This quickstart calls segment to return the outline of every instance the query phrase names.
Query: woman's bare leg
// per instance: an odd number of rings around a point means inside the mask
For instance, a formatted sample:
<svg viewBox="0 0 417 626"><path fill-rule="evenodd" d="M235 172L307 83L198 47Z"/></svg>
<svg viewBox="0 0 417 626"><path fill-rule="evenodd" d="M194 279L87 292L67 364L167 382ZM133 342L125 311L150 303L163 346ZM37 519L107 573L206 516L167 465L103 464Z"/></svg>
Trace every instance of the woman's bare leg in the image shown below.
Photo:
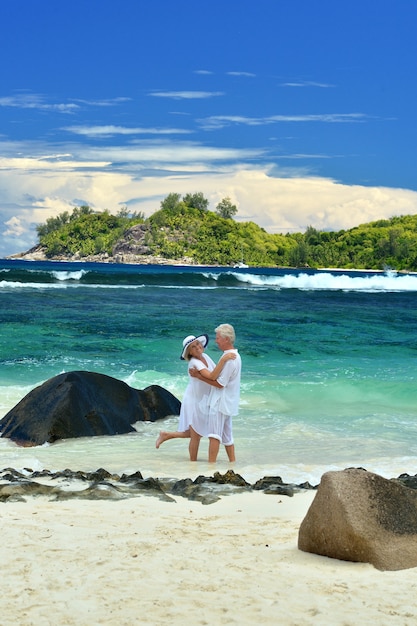
<svg viewBox="0 0 417 626"><path fill-rule="evenodd" d="M188 430L184 431L160 431L159 435L156 441L156 448L159 448L162 443L168 440L178 438L189 438L190 436L190 432L191 431Z"/></svg>
<svg viewBox="0 0 417 626"><path fill-rule="evenodd" d="M200 443L201 437L191 426L190 429L190 436L189 451L190 461L197 461L198 452Z"/></svg>

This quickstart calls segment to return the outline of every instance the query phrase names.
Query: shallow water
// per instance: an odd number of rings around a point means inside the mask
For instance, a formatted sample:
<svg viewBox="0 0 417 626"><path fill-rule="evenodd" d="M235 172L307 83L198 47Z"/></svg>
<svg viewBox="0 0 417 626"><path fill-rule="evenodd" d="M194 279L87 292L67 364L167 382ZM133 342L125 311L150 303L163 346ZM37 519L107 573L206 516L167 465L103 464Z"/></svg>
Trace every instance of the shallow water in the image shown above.
<svg viewBox="0 0 417 626"><path fill-rule="evenodd" d="M216 360L220 354L213 341L215 326L225 321L234 324L243 364L240 415L234 420L237 460L233 468L251 481L265 475L278 474L288 481L318 481L324 470L358 465L390 477L403 472L416 473L417 431L416 351L417 347L417 276L375 272L307 271L186 267L0 261L0 416L5 414L34 387L63 371L86 370L101 372L120 379L139 389L157 383L181 398L187 382L185 364L179 358L183 337L207 332L212 339L206 351ZM201 461L190 463L187 459L187 441L166 442L158 451L153 445L160 429L176 429L175 417L157 424L137 424L138 434L73 440L21 450L9 441L0 439L0 467L96 470L99 466L118 473L140 471L146 476L193 477L214 472L206 462L206 442L202 442ZM222 450L215 469L219 471L230 467Z"/></svg>

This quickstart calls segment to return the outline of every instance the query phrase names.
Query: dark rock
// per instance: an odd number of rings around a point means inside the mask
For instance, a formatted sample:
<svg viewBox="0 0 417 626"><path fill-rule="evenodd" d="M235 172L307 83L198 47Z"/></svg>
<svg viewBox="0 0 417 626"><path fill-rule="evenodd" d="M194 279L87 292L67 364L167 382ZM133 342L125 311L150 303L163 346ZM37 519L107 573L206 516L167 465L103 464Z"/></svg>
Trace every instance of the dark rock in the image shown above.
<svg viewBox="0 0 417 626"><path fill-rule="evenodd" d="M400 482L402 484L408 487L413 489L417 489L417 475L411 476L408 474L401 474L396 480Z"/></svg>
<svg viewBox="0 0 417 626"><path fill-rule="evenodd" d="M204 483L200 482L194 482L190 479L183 479L175 482L170 492L174 495L179 495L186 498L191 501L199 501L205 504L212 503L219 500L219 496L207 491L204 487Z"/></svg>
<svg viewBox="0 0 417 626"><path fill-rule="evenodd" d="M138 421L154 421L172 415L179 415L181 402L168 391L157 385L150 386L143 390L134 389L122 381L103 374L84 371L72 371L52 378L33 390L26 396L0 420L1 437L6 437L23 446L31 446L68 438L104 435L112 435L136 432L132 425Z"/></svg>
<svg viewBox="0 0 417 626"><path fill-rule="evenodd" d="M133 480L134 480L138 481L143 480L143 476L141 472L139 471L138 471L131 475L122 474L122 476L120 478L120 482L130 482Z"/></svg>
<svg viewBox="0 0 417 626"><path fill-rule="evenodd" d="M253 490L263 490L265 494L280 495L284 495L291 497L301 490L310 489L314 489L308 481L299 485L285 484L280 476L268 476L258 480L253 486Z"/></svg>
<svg viewBox="0 0 417 626"><path fill-rule="evenodd" d="M81 491L75 491L58 490L54 492L54 500L59 501L64 501L73 499L90 500L118 500L127 499L128 495L113 485L100 483L92 485Z"/></svg>
<svg viewBox="0 0 417 626"><path fill-rule="evenodd" d="M114 247L112 252L113 256L124 255L128 254L131 255L148 255L152 253L149 247L146 243L146 239L149 229L149 227L145 224L137 224L128 229L120 240L118 240Z"/></svg>
<svg viewBox="0 0 417 626"><path fill-rule="evenodd" d="M299 484L296 486L300 489L311 490L316 490L318 487L318 485L312 486L309 481L305 481L305 482Z"/></svg>
<svg viewBox="0 0 417 626"><path fill-rule="evenodd" d="M293 497L296 491L293 486L285 485L279 485L275 484L277 485L271 485L263 491L265 494L272 495L284 495L289 497Z"/></svg>
<svg viewBox="0 0 417 626"><path fill-rule="evenodd" d="M389 480L362 469L350 469L342 471L325 473L318 488L317 493L299 529L298 547L304 551L342 560L371 563L379 570L399 570L417 566L417 493L395 480Z"/></svg>
<svg viewBox="0 0 417 626"><path fill-rule="evenodd" d="M169 491L174 495L179 495L186 498L191 501L198 501L205 505L211 504L220 500L221 496L242 491L242 488L224 483L217 483L211 478L199 477L199 479L195 481L188 479L184 479L176 481Z"/></svg>
<svg viewBox="0 0 417 626"><path fill-rule="evenodd" d="M278 485L283 485L283 482L281 477L279 476L275 477L269 476L258 480L253 486L254 491L255 490L264 490L271 487L273 484L273 486Z"/></svg>
<svg viewBox="0 0 417 626"><path fill-rule="evenodd" d="M232 470L228 470L225 474L220 474L219 472L215 472L213 477L213 481L219 483L224 484L228 484L243 487L250 487L250 484L246 482L246 481L243 477L236 473Z"/></svg>
<svg viewBox="0 0 417 626"><path fill-rule="evenodd" d="M189 499L199 501L203 504L210 504L219 500L221 496L233 494L251 490L251 486L239 475L232 470L228 470L224 475L217 472L211 477L199 476L193 481L189 478L176 481L170 488L170 492L176 495L180 495Z"/></svg>
<svg viewBox="0 0 417 626"><path fill-rule="evenodd" d="M41 496L45 496L50 497L59 491L54 487L38 483L34 481L24 481L20 482L12 482L0 486L0 502L22 501L26 501L26 497Z"/></svg>

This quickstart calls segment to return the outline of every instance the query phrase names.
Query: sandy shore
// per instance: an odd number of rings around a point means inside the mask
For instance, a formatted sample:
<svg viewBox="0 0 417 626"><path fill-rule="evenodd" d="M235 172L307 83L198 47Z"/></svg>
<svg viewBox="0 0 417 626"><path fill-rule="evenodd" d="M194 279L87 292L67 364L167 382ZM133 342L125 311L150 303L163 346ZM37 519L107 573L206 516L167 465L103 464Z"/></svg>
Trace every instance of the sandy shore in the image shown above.
<svg viewBox="0 0 417 626"><path fill-rule="evenodd" d="M314 492L301 493L292 498L250 492L224 497L218 502L207 506L178 497L171 503L146 495L115 502L76 500L57 502L34 498L24 503L10 502L1 504L2 538L0 552L2 567L1 595L2 599L1 624L48 626L141 625L251 625L257 624L302 626L308 624L351 626L362 624L414 626L417 619L415 596L417 569L381 573L371 565L337 561L297 550L298 529L314 496Z"/></svg>

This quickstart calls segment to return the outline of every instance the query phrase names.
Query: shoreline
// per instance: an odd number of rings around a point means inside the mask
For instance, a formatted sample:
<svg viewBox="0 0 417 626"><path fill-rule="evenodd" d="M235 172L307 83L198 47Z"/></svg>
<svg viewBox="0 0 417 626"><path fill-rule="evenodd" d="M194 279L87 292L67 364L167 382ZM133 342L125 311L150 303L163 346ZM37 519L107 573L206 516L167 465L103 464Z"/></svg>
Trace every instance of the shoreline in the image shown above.
<svg viewBox="0 0 417 626"><path fill-rule="evenodd" d="M266 496L292 498L299 494L310 493L315 494L321 481L322 475L317 484L312 485L309 481L287 483L279 475L265 475L251 484L243 476L231 469L222 472L214 468L211 476L200 474L194 479L185 477L181 478L144 476L141 471L137 470L131 474L110 472L103 468L92 471L74 470L66 469L53 472L47 469L33 471L29 469L19 470L9 467L0 471L0 503L21 502L42 498L48 499L52 502L76 500L124 501L145 495L169 503L179 498L185 501L198 502L204 505L212 505L224 499L243 495L260 493ZM404 473L395 478L384 478L413 490L417 490L417 476Z"/></svg>
<svg viewBox="0 0 417 626"><path fill-rule="evenodd" d="M98 500L119 501L147 495L165 502L173 502L177 497L206 505L213 504L226 497L259 492L269 495L292 497L296 494L308 491L314 491L318 488L306 482L300 484L286 483L278 476L264 476L252 484L248 482L239 474L230 469L223 473L213 470L213 476L198 475L194 480L190 478L156 477L151 476L144 478L142 472L138 470L131 474L122 474L112 473L102 468L92 472L68 469L52 472L48 469L33 471L26 468L22 471L9 467L0 471L0 503L15 501L24 502L42 497L55 501L84 500Z"/></svg>
<svg viewBox="0 0 417 626"><path fill-rule="evenodd" d="M129 265L156 265L182 267L211 267L215 268L220 267L227 267L240 270L234 265L226 266L196 263L190 258L172 259L168 259L164 257L147 255L118 255L114 257L107 254L91 255L87 257L79 257L76 255L69 257L61 257L47 258L43 252L35 248L26 252L18 253L9 256L2 260L13 261L19 261L77 263L95 263ZM269 269L284 270L312 271L338 273L348 272L385 274L402 275L400 276L412 275L416 275L417 273L410 270L396 270L395 268L377 269L361 268L305 267L279 266L249 266L244 269L253 269L258 270L264 267Z"/></svg>
<svg viewBox="0 0 417 626"><path fill-rule="evenodd" d="M95 263L116 264L155 265L173 265L200 266L197 264L193 263L191 259L167 259L162 257L147 255L120 255L113 257L105 254L95 255L90 255L87 257L79 257L75 255L70 257L65 257L47 258L43 252L32 250L22 253L17 253L6 258L5 260L18 260L40 262Z"/></svg>

